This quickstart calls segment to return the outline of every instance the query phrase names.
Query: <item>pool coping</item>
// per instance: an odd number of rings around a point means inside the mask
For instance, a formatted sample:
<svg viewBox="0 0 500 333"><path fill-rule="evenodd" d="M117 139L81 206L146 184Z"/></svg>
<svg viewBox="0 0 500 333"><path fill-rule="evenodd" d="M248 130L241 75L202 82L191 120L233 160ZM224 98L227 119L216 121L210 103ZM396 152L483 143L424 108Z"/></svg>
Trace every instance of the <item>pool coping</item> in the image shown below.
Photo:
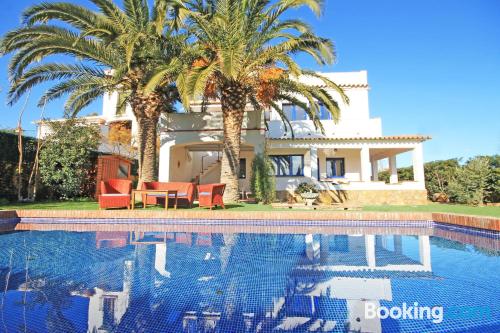
<svg viewBox="0 0 500 333"><path fill-rule="evenodd" d="M260 221L259 225L254 227L261 228L267 225L264 221L283 221L285 225L287 221L307 221L307 225L321 227L325 221L405 221L414 222L431 221L446 224L500 232L500 218L484 216L464 215L449 213L415 212L378 212L356 211L274 211L254 212L219 210L211 211L170 210L166 211L97 210L32 210L20 210L0 211L0 231L19 229L17 225L22 219L53 219L52 224L65 224L60 219L70 219L77 220L78 224L85 224L85 219L91 224L96 223L96 219L103 220L98 223L115 225L123 219L143 219L152 225L159 223L164 224L172 220L199 220L202 225L205 220L209 225L212 220L247 220L251 225L251 221ZM44 220L44 224L51 224ZM37 224L31 221L30 225Z"/></svg>

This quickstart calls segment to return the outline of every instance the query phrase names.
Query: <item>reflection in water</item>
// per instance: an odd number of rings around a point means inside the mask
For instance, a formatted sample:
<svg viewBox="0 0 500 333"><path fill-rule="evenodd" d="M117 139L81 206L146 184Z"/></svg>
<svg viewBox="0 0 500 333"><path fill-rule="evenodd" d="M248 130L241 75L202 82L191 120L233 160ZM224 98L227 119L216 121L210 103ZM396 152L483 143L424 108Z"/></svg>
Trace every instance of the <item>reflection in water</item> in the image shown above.
<svg viewBox="0 0 500 333"><path fill-rule="evenodd" d="M125 260L123 264L123 284L121 290L106 290L96 287L89 293L87 295L89 299L88 324L89 331L94 332L108 332L113 330L118 325L129 306L130 298L130 291L132 279L132 272L133 262L130 260Z"/></svg>
<svg viewBox="0 0 500 333"><path fill-rule="evenodd" d="M58 232L23 232L0 235L1 255L0 269L1 307L1 328L7 332L274 332L414 332L477 329L478 333L500 328L499 293L494 286L495 272L499 268L497 248L482 249L454 241L425 234L412 236L372 234L366 229L358 234L345 235L329 234L236 234L145 232L112 232L80 233ZM438 325L429 320L400 320L388 318L367 318L364 313L367 306L400 306L403 302L445 307L444 321ZM446 316L446 310L455 306L476 307L489 305L490 315L466 320ZM497 244L478 240L474 244ZM463 284L474 281L464 291Z"/></svg>

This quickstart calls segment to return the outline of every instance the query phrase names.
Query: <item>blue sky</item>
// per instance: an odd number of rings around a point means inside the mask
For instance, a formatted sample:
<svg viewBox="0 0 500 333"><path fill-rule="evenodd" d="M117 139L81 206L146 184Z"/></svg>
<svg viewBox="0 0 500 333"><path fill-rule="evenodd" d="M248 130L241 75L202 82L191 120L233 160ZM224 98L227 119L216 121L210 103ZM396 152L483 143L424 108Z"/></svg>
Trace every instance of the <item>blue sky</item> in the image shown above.
<svg viewBox="0 0 500 333"><path fill-rule="evenodd" d="M370 86L370 108L372 117L382 117L384 135L411 134L428 134L434 138L423 146L426 161L456 157L467 157L483 154L495 154L500 152L500 0L427 0L411 1L389 0L326 0L324 16L317 18L305 10L297 10L289 15L302 18L314 26L317 33L334 41L337 52L337 61L335 65L321 68L305 56L298 59L301 65L315 70L332 71L348 71L367 70ZM16 126L17 115L25 99L11 107L7 105L5 95L8 89L7 68L9 58L1 57L0 62L0 128L12 128ZM22 10L38 1L28 0L0 1L0 34L18 26ZM23 127L33 136L35 127L32 122L41 116L35 102L45 87L33 89L23 121ZM46 116L56 118L61 116L64 99L47 104ZM100 111L100 103L88 107L84 113ZM87 4L87 0L73 0L72 2ZM402 164L407 164L408 159L403 157Z"/></svg>

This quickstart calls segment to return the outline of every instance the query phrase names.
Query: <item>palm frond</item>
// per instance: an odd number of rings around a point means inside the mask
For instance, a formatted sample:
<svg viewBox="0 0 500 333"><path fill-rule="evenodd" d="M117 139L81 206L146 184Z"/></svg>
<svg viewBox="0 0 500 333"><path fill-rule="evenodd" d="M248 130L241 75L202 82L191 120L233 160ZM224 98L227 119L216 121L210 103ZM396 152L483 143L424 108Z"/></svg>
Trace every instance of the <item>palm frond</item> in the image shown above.
<svg viewBox="0 0 500 333"><path fill-rule="evenodd" d="M326 87L335 91L339 94L345 104L349 104L349 99L342 88L334 82L329 79L325 76L315 72L314 71L302 70L302 74L305 76L316 78L320 80L324 83Z"/></svg>
<svg viewBox="0 0 500 333"><path fill-rule="evenodd" d="M35 40L30 44L20 49L13 57L9 66L9 73L15 81L31 63L38 62L51 55L58 54L70 55L91 61L98 62L112 67L118 57L112 50L96 40L90 39L82 39L67 30L65 33L60 35L40 38Z"/></svg>
<svg viewBox="0 0 500 333"><path fill-rule="evenodd" d="M182 67L182 62L178 59L173 59L171 63L159 66L149 73L150 75L145 81L145 85L144 90L146 93L150 93L167 82L173 82L176 75L181 71Z"/></svg>
<svg viewBox="0 0 500 333"><path fill-rule="evenodd" d="M98 36L112 35L117 33L116 31L116 27L106 16L98 14L82 6L69 3L60 2L54 3L45 2L31 7L24 11L22 18L25 25L31 26L37 23L46 23L51 20L58 20L67 23L84 32L95 31L99 31Z"/></svg>
<svg viewBox="0 0 500 333"><path fill-rule="evenodd" d="M127 31L130 26L129 22L125 14L116 4L109 0L89 0L95 4L106 17L122 32Z"/></svg>
<svg viewBox="0 0 500 333"><path fill-rule="evenodd" d="M103 90L102 87L86 87L82 89L77 89L72 92L68 98L64 106L65 112L66 117L74 117L84 108L89 105L103 94Z"/></svg>
<svg viewBox="0 0 500 333"><path fill-rule="evenodd" d="M45 82L81 77L89 77L104 78L105 76L104 71L98 68L81 65L50 63L34 66L28 70L16 81L12 84L8 94L9 98L9 104L15 103L23 94L31 89L36 85Z"/></svg>

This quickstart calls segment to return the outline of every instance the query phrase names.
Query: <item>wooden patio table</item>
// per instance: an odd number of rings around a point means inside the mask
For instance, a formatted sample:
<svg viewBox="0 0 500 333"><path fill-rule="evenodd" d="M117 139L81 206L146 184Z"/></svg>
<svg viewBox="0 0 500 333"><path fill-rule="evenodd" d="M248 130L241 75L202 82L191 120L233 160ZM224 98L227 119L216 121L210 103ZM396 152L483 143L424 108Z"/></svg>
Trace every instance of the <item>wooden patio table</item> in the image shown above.
<svg viewBox="0 0 500 333"><path fill-rule="evenodd" d="M169 194L175 194L174 198L175 200L174 205L174 209L177 209L177 205L178 199L177 195L178 191L176 190L153 190L144 189L140 190L132 190L131 197L131 208L135 210L135 202L136 194L138 193L144 195L145 195L145 199L143 202L143 208L146 208L147 196L150 195L164 194L165 196L165 210L168 210L168 204Z"/></svg>

